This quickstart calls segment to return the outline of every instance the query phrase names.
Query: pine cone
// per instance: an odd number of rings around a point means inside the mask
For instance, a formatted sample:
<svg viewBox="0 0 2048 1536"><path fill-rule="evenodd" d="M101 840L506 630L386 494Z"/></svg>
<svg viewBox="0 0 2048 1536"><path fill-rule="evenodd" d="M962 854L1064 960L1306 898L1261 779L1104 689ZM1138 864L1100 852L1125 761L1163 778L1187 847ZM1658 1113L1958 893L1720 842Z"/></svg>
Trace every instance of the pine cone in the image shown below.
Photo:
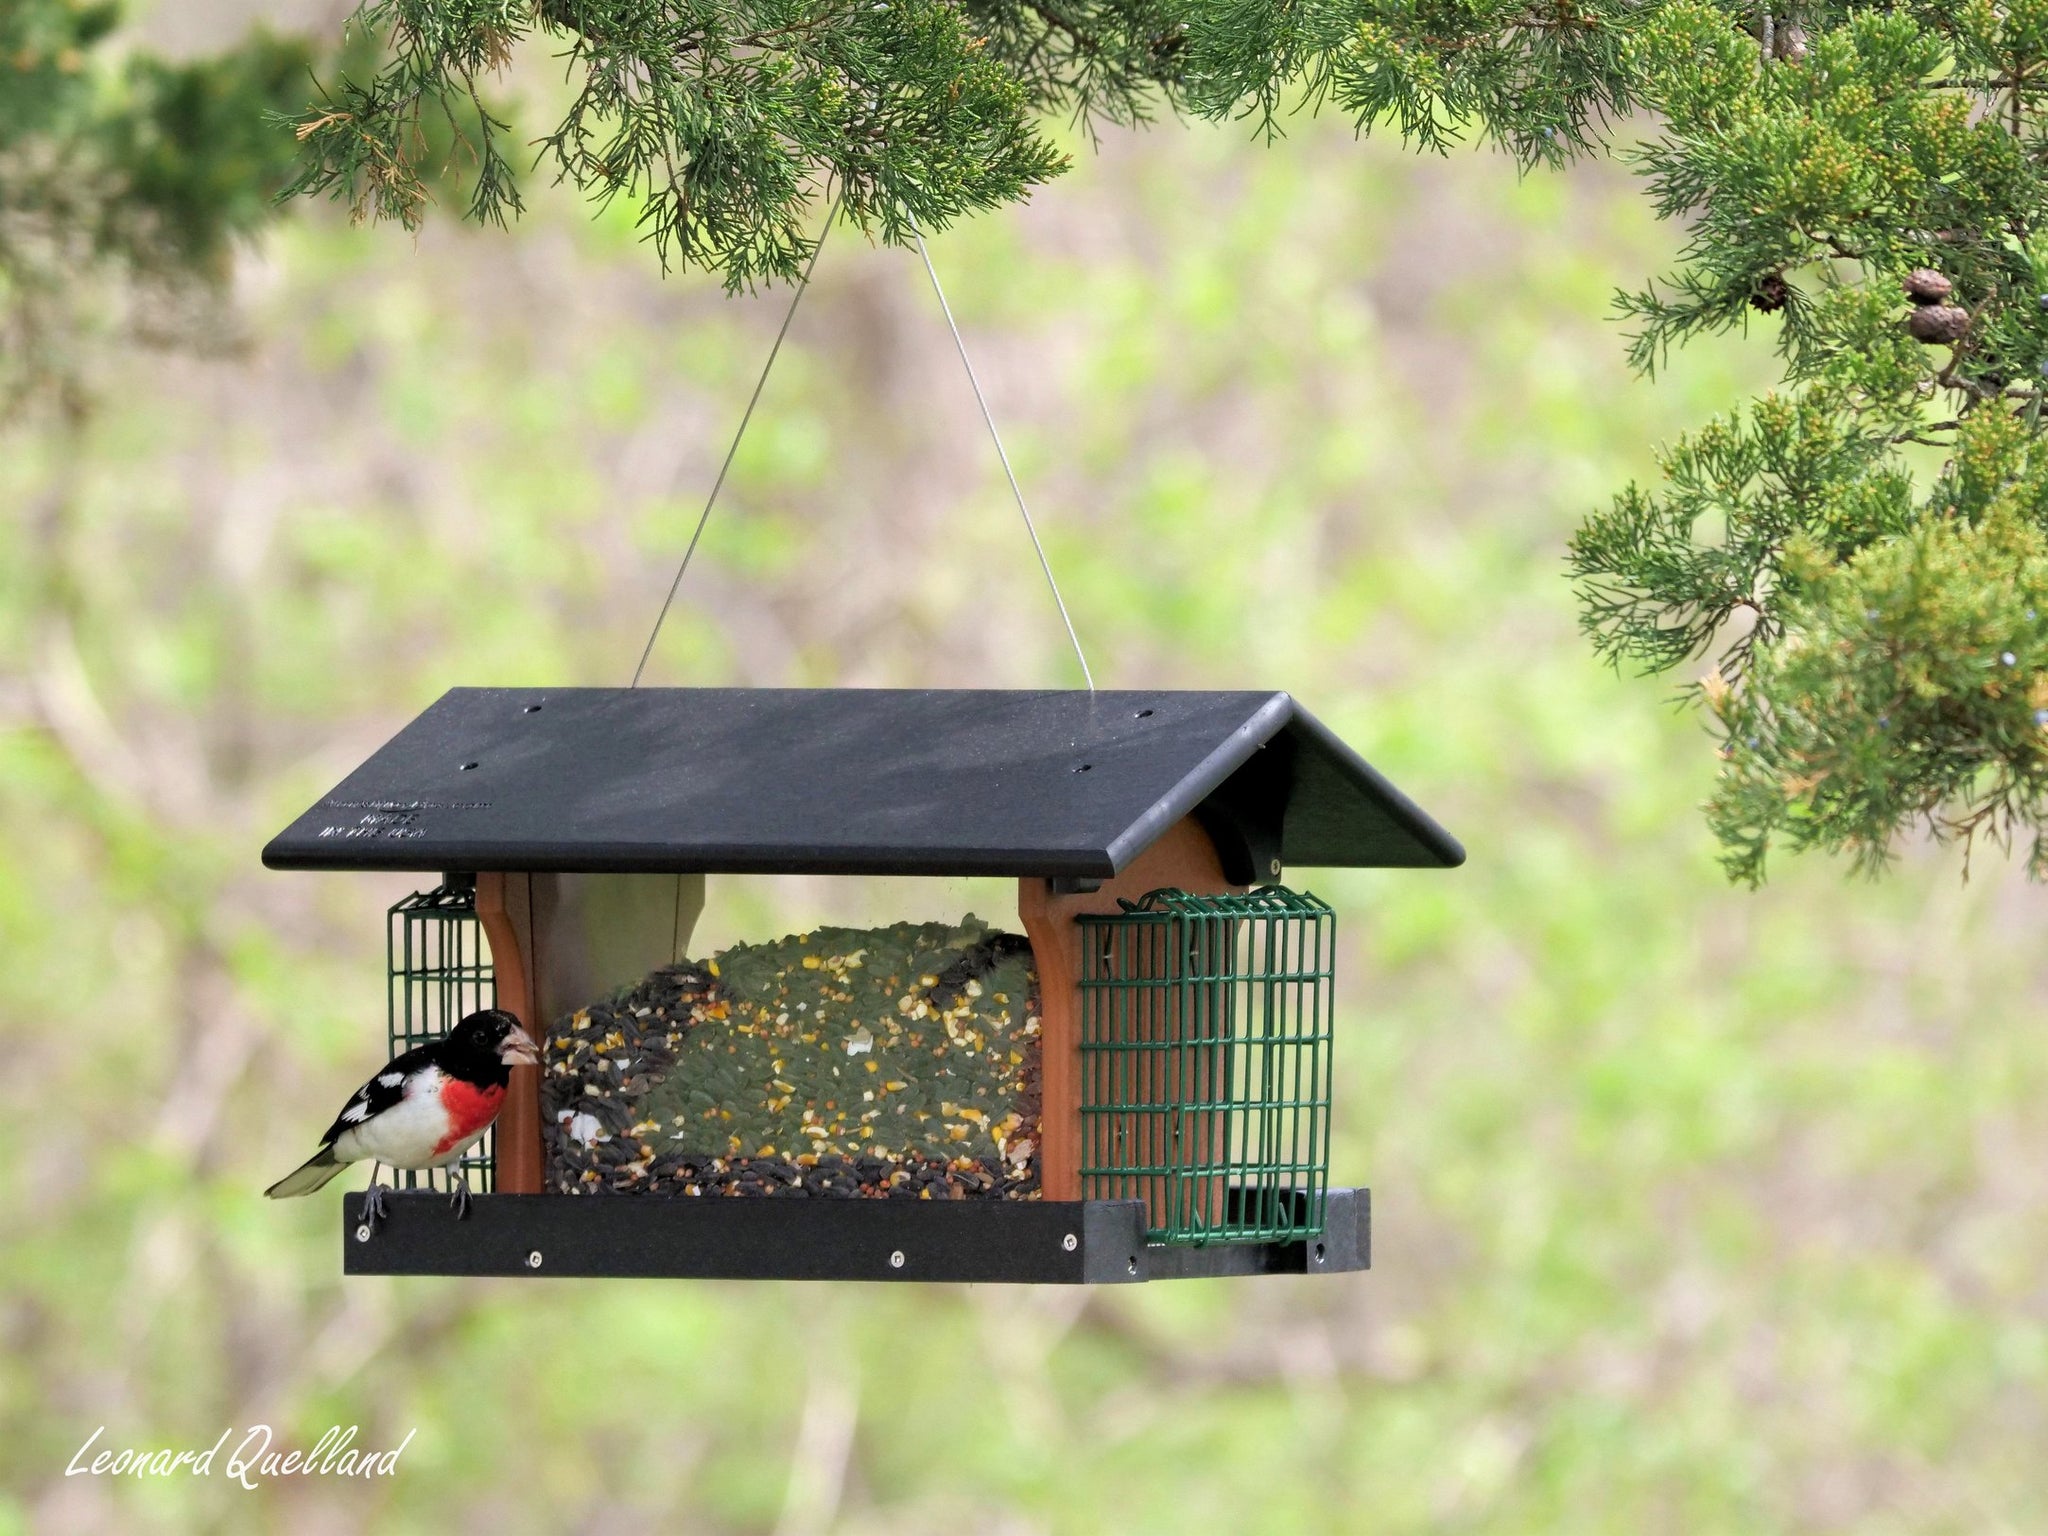
<svg viewBox="0 0 2048 1536"><path fill-rule="evenodd" d="M1970 321L1969 311L1959 306L1946 304L1930 304L1915 309L1905 319L1906 328L1915 339L1925 344L1951 344L1961 339L1968 330Z"/></svg>
<svg viewBox="0 0 2048 1536"><path fill-rule="evenodd" d="M1939 272L1928 268L1920 268L1909 273L1903 283L1905 293L1916 305L1936 305L1948 298L1953 288L1951 281Z"/></svg>
<svg viewBox="0 0 2048 1536"><path fill-rule="evenodd" d="M1756 282L1749 300L1750 306L1761 312L1772 313L1784 308L1789 295L1789 286L1782 274L1774 272L1767 275Z"/></svg>

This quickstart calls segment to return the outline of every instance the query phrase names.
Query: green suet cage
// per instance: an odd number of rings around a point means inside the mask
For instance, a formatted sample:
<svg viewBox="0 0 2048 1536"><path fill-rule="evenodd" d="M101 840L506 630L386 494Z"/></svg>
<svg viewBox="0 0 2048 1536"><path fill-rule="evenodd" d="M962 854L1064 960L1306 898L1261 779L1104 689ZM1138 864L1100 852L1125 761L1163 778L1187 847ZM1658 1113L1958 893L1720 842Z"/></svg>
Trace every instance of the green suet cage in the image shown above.
<svg viewBox="0 0 2048 1536"><path fill-rule="evenodd" d="M474 881L452 880L430 890L413 894L388 909L388 1045L392 1056L444 1037L464 1016L497 1005L495 977L489 951L476 910ZM457 1164L473 1191L486 1192L494 1188L495 1128L484 1135ZM392 1170L401 1188L448 1188L448 1171Z"/></svg>
<svg viewBox="0 0 2048 1536"><path fill-rule="evenodd" d="M1149 1241L1174 1244L1289 1241L1321 1235L1328 1178L1334 912L1315 896L1274 885L1243 894L1199 895L1157 890L1114 914L1082 916L1082 1178L1090 1199L1142 1199L1150 1213Z"/></svg>

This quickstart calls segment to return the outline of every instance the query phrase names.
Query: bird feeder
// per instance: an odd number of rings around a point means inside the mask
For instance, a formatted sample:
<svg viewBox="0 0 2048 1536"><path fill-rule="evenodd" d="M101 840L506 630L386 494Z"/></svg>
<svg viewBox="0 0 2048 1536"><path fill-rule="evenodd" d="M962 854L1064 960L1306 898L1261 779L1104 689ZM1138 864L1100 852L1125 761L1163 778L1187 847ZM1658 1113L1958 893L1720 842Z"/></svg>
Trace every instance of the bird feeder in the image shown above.
<svg viewBox="0 0 2048 1536"><path fill-rule="evenodd" d="M542 1043L542 1065L517 1068L499 1122L465 1168L479 1194L464 1218L428 1189L397 1193L382 1225L365 1224L360 1194L343 1202L347 1273L854 1279L1076 1283L1363 1269L1370 1263L1369 1193L1329 1183L1336 917L1328 905L1279 883L1286 867L1451 867L1464 860L1459 843L1285 693L689 689L451 690L272 842L262 856L272 869L416 871L440 879L390 912L391 1044L397 1050L436 1037L475 1007L505 1007ZM1001 1045L1029 1085L1030 1125L1011 1114L996 1141L1028 1176L965 1199L956 1185L910 1198L831 1198L827 1186L767 1182L760 1198L711 1198L753 1190L718 1156L725 1180L624 1197L563 1173L568 1108L543 1109L603 998L628 1011L648 977L699 998L687 1042L736 1054L710 972L683 967L710 875L1013 877L1032 996ZM929 975L899 981L903 1015L989 1052ZM697 1134L681 1116L620 1135L621 1155ZM821 1140L838 1119L805 1111L804 1129ZM908 1194L899 1174L853 1195Z"/></svg>

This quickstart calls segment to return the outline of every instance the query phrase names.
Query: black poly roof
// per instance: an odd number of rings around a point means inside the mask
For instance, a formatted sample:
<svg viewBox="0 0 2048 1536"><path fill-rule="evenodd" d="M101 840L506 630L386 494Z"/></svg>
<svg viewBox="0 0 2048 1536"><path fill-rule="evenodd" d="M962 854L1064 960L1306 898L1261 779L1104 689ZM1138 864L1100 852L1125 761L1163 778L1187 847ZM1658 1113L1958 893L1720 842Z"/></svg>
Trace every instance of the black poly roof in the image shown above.
<svg viewBox="0 0 2048 1536"><path fill-rule="evenodd" d="M1241 882L1269 877L1272 859L1312 866L1453 866L1465 858L1459 843L1283 692L792 689L464 689L446 694L267 846L263 862L276 869L510 870L1039 876L1104 879L1119 872L1183 815L1200 814Z"/></svg>

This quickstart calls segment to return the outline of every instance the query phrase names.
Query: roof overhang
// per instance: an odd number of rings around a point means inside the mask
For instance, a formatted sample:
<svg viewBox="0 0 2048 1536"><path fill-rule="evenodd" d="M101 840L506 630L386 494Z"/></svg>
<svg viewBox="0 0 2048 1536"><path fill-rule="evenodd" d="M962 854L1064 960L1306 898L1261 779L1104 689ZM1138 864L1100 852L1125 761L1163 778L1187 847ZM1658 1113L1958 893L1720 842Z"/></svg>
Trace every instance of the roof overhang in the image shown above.
<svg viewBox="0 0 2048 1536"><path fill-rule="evenodd" d="M476 689L448 692L264 849L271 868L436 871L690 872L1111 878L1183 816L1200 816L1241 884L1267 878L1281 865L1450 867L1465 859L1459 842L1284 692L782 689Z"/></svg>

